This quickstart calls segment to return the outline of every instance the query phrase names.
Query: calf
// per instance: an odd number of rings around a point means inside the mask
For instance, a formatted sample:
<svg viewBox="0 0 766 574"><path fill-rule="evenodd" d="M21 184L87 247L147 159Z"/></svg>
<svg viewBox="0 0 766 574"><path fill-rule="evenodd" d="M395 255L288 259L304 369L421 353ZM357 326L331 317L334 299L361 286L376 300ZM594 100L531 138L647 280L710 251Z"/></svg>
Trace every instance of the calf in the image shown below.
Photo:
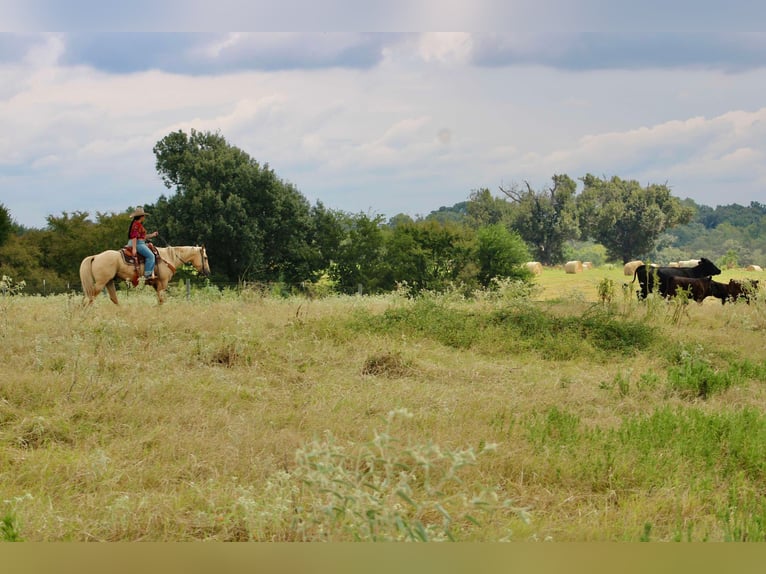
<svg viewBox="0 0 766 574"><path fill-rule="evenodd" d="M711 281L711 295L720 299L723 305L728 300L736 301L741 297L749 304L751 300L755 295L759 286L757 280L752 280L748 279L744 280L730 279L728 284Z"/></svg>
<svg viewBox="0 0 766 574"><path fill-rule="evenodd" d="M711 283L713 282L711 277L696 278L688 277L672 276L668 277L667 288L667 296L672 297L678 294L678 291L687 291L692 299L699 303L712 294Z"/></svg>

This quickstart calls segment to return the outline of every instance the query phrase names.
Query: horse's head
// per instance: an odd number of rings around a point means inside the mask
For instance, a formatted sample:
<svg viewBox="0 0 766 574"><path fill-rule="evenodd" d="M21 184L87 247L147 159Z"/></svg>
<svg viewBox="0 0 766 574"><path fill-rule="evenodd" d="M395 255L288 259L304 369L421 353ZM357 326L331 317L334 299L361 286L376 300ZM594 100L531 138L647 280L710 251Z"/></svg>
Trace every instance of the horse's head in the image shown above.
<svg viewBox="0 0 766 574"><path fill-rule="evenodd" d="M210 270L208 258L204 245L198 247L193 260L193 264L198 272L202 273L205 277L209 277L211 273Z"/></svg>

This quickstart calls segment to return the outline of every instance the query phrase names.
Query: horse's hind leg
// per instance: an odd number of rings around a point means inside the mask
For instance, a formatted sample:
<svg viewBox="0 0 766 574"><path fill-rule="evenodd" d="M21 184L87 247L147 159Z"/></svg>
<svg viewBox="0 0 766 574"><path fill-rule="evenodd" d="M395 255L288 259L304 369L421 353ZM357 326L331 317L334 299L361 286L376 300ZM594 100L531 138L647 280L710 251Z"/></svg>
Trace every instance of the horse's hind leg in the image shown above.
<svg viewBox="0 0 766 574"><path fill-rule="evenodd" d="M82 303L83 307L87 307L93 304L96 298L102 289L102 287L99 287L96 283L92 286L84 291L84 295Z"/></svg>

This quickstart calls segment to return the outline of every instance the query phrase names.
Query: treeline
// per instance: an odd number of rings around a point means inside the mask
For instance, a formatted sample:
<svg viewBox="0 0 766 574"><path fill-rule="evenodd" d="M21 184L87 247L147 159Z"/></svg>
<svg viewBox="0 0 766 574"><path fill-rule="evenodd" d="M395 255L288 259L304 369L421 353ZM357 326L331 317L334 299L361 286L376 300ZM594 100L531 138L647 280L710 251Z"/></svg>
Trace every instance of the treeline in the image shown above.
<svg viewBox="0 0 766 574"><path fill-rule="evenodd" d="M405 282L412 290L440 290L457 285L469 292L478 287L490 287L497 278L530 279L522 263L533 259L552 266L573 259L620 263L639 257L657 261L686 259L704 255L722 264L753 263L764 265L766 208L760 204L711 208L673 197L668 186L584 175L579 195L576 182L567 175L553 175L550 186L535 190L528 184L474 190L464 202L414 218L401 213L387 220L381 215L327 209L320 201L313 205L291 184L279 178L267 164L262 165L216 133L175 131L155 144L156 168L169 192L145 208L150 214L147 228L159 230L158 245L205 244L216 281L222 284L261 282L279 286L287 292L316 286L342 293L390 291ZM85 256L125 245L131 205L122 213L66 213L48 216L46 229L25 229L14 223L7 208L0 204L0 274L25 282L27 293L79 290L78 264Z"/></svg>

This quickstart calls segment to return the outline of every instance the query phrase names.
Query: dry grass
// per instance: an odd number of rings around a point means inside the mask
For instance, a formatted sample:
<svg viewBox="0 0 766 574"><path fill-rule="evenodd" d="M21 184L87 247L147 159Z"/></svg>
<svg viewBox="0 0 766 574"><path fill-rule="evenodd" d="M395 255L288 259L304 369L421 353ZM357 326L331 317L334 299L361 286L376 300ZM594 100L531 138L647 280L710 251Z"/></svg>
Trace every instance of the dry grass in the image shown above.
<svg viewBox="0 0 766 574"><path fill-rule="evenodd" d="M645 439L618 439L617 433L670 409L734 421L749 408L761 413L766 405L763 382L752 378L702 399L669 392L666 377L674 356L692 355L720 370L739 360L762 366L766 329L763 300L754 305L691 304L676 323L668 306L655 309L618 294L611 311L619 317L652 325L660 345L605 361L586 355L559 361L533 351L496 352L488 342L466 347L444 345L431 336L366 327L369 317L412 304L395 296L375 298L340 297L321 300L219 297L175 298L159 309L148 292L122 295L119 308L102 299L86 311L72 297L17 297L0 300L0 359L4 367L0 387L0 515L23 540L314 540L405 539L422 524L429 540L447 533L461 540L540 540L737 539L736 519L754 536L755 525L735 510L736 503L755 514L762 481L744 466L719 479L719 468L700 469L691 458L666 476L653 475L673 449L644 445ZM547 270L537 278L545 311L558 316L587 315L597 306L597 283L608 276L621 286L622 270L569 273ZM384 458L411 470L388 477L411 489L416 505L386 498L383 478L375 497L354 481L353 468L371 481L367 448L389 435ZM461 454L477 460L459 468L459 479L429 490L423 471L433 479ZM504 301L449 302L480 318L508 304ZM343 484L344 506L336 501L329 515L319 472L331 484ZM363 516L376 516L377 539L354 516L364 500ZM472 509L471 496L493 496L493 503ZM298 456L301 451L326 462L314 468ZM440 509L451 514L448 529ZM392 421L390 412L409 414Z"/></svg>

